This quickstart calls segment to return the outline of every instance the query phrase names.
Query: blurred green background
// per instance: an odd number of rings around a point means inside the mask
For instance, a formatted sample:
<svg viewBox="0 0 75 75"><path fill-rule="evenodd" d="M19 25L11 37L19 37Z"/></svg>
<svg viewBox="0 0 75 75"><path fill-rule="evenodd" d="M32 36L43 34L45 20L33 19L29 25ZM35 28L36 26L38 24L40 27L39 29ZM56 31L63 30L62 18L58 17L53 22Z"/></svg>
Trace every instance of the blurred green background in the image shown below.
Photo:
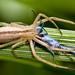
<svg viewBox="0 0 75 75"><path fill-rule="evenodd" d="M18 22L16 21L21 22L23 22L30 25L31 24L32 24L35 18L35 17L32 11L30 10L34 10L36 14L42 13L45 14L50 17L56 17L64 19L73 21L74 23L75 21L75 0L65 0L67 1L63 0L59 1L61 0L0 0L0 21L9 22L7 23L14 22ZM71 29L75 30L75 26L74 25L58 22L56 22L59 27L59 28L66 29ZM54 27L54 25L49 22L48 21L46 25L45 23L45 26L52 27Z"/></svg>
<svg viewBox="0 0 75 75"><path fill-rule="evenodd" d="M30 10L34 10L36 14L42 13L50 17L50 16L52 17L56 17L64 19L73 21L74 23L75 21L75 0L0 0L0 21L3 22L11 23L12 22L21 22L25 23L29 25L32 24L35 18L35 17L32 11ZM0 75L11 75L9 74L14 75L48 75L52 74L57 75L64 75L62 74L66 75L66 74L70 75L73 74L71 75L75 74L74 71L72 71L61 69L56 69L52 67L38 61L33 59L24 59L26 60L20 59L16 60L15 58L11 57L6 57L0 56ZM75 26L74 25L60 22L56 22L56 23L59 27L61 29L75 30ZM54 28L55 27L52 23L48 22L44 24L46 25L45 26L50 28ZM75 64L73 65L71 66L75 66ZM65 63L67 64L66 61ZM70 66L70 63L69 64Z"/></svg>

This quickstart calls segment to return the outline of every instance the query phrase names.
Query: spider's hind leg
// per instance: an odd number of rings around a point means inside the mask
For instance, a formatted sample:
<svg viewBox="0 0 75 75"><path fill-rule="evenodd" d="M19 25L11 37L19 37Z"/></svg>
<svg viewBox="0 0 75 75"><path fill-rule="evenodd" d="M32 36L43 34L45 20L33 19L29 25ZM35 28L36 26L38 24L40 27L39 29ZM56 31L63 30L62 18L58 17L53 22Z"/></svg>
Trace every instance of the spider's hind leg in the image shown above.
<svg viewBox="0 0 75 75"><path fill-rule="evenodd" d="M0 25L10 27L22 28L25 28L25 26L28 25L21 22L13 22L10 24L4 22L0 22ZM21 24L21 25L20 26L20 24ZM23 25L24 25L24 26L23 27Z"/></svg>
<svg viewBox="0 0 75 75"><path fill-rule="evenodd" d="M26 25L27 27L27 24L20 22L13 22L9 25L12 27L15 27L24 29L25 27ZM21 25L20 26L20 24L21 24Z"/></svg>
<svg viewBox="0 0 75 75"><path fill-rule="evenodd" d="M0 22L0 25L4 26L8 26L9 28L10 24L4 22Z"/></svg>

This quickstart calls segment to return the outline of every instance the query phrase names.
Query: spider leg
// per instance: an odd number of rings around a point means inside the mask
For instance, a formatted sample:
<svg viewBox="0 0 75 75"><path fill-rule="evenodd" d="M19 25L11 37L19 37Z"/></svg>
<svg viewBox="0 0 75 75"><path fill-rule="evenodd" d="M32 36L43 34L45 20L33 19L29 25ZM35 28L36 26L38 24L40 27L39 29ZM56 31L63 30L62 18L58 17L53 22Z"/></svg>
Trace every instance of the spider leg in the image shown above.
<svg viewBox="0 0 75 75"><path fill-rule="evenodd" d="M52 53L55 64L56 63L55 58L54 52L50 49L48 47L48 50ZM64 52L61 52L65 55L71 60L75 62L73 59ZM37 36L35 37L43 41L41 37Z"/></svg>
<svg viewBox="0 0 75 75"><path fill-rule="evenodd" d="M75 70L75 69L74 69L67 67L57 65L47 61L43 59L36 55L35 49L34 48L33 41L31 40L29 40L32 52L34 57L38 60L45 63L54 67L56 67L66 69Z"/></svg>
<svg viewBox="0 0 75 75"><path fill-rule="evenodd" d="M75 25L75 22L74 22L67 20L62 19L55 17L47 17L50 19L42 19L42 22L45 22L49 20L51 22L55 25L57 29L58 29L58 28L54 21L52 20L59 21L72 24ZM37 26L41 24L39 20L37 23Z"/></svg>
<svg viewBox="0 0 75 75"><path fill-rule="evenodd" d="M27 24L20 22L12 22L12 23L24 25L26 26Z"/></svg>
<svg viewBox="0 0 75 75"><path fill-rule="evenodd" d="M20 22L12 22L11 25L13 27L21 28L24 29L27 24ZM21 25L20 26L20 24L21 24ZM23 25L24 25L24 26L23 27Z"/></svg>
<svg viewBox="0 0 75 75"><path fill-rule="evenodd" d="M18 40L13 41L0 45L0 48L2 48L13 44L20 41L20 39Z"/></svg>
<svg viewBox="0 0 75 75"><path fill-rule="evenodd" d="M13 52L14 57L18 59L18 58L15 53L14 50L14 48L26 42L27 41L19 41L21 42L17 42L17 43L13 45L11 49L12 49L12 54Z"/></svg>
<svg viewBox="0 0 75 75"><path fill-rule="evenodd" d="M75 23L71 21L62 19L55 17L48 17L44 14L41 13L39 14L38 15L34 21L33 24L34 27L36 27L42 23L40 21L38 21L41 16L45 18L46 19L42 19L42 22L44 22L48 21L52 22L59 31L61 33L62 35L62 33L56 24L53 20L58 21L69 23L75 25Z"/></svg>
<svg viewBox="0 0 75 75"><path fill-rule="evenodd" d="M47 49L52 53L53 57L53 59L56 65L55 56L55 55L53 51L49 48ZM41 37L37 36L35 37L43 41Z"/></svg>
<svg viewBox="0 0 75 75"><path fill-rule="evenodd" d="M60 32L62 35L62 33L59 29L55 22L52 20L59 21L72 24L75 25L75 22L74 22L67 20L62 19L55 17L49 17L49 21L53 23Z"/></svg>
<svg viewBox="0 0 75 75"><path fill-rule="evenodd" d="M25 27L27 25L21 22L13 22L10 24L4 22L0 22L0 24L6 26L11 27L15 27L24 29ZM18 25L21 24L23 25ZM25 26L23 26L24 24Z"/></svg>
<svg viewBox="0 0 75 75"><path fill-rule="evenodd" d="M55 22L50 19L48 18L50 17L48 17L44 14L41 13L39 14L38 15L35 20L34 19L33 25L35 28L40 24L45 22L48 21L52 22L59 31L61 33L62 35L62 33L59 28L55 23L53 23ZM42 22L38 21L41 16L45 18L46 19L41 20L41 21Z"/></svg>
<svg viewBox="0 0 75 75"><path fill-rule="evenodd" d="M0 22L0 24L6 26L10 26L10 24L4 22Z"/></svg>
<svg viewBox="0 0 75 75"><path fill-rule="evenodd" d="M66 52L75 51L73 50L68 50L56 48L50 46L40 40L38 40L38 39L34 37L33 40L38 43L46 47L47 48L51 49L52 50L59 51ZM39 36L38 35L38 37L39 37Z"/></svg>
<svg viewBox="0 0 75 75"><path fill-rule="evenodd" d="M62 22L69 23L75 25L75 22L74 22L67 20L62 19L55 17L49 17L50 20L61 21Z"/></svg>

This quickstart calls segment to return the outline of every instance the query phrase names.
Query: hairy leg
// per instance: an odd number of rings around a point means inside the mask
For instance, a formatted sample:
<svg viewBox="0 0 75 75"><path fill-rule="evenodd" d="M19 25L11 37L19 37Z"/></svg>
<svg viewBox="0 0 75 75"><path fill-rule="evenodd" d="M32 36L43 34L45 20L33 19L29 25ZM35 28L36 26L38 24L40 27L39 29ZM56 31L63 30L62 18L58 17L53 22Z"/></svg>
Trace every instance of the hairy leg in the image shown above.
<svg viewBox="0 0 75 75"><path fill-rule="evenodd" d="M20 22L12 22L11 25L11 27L15 27L24 29L27 24ZM21 24L21 25L20 26L20 24Z"/></svg>
<svg viewBox="0 0 75 75"><path fill-rule="evenodd" d="M68 50L56 48L50 46L40 40L38 40L38 39L34 37L33 40L38 43L46 47L47 48L51 49L52 50L59 51L66 52L75 51L73 50Z"/></svg>
<svg viewBox="0 0 75 75"><path fill-rule="evenodd" d="M15 58L18 58L15 53L14 50L14 48L26 42L27 41L19 41L21 42L17 42L17 43L13 45L11 49L12 49L12 52Z"/></svg>
<svg viewBox="0 0 75 75"><path fill-rule="evenodd" d="M13 44L20 41L20 39L18 40L13 41L0 45L0 48L2 48Z"/></svg>
<svg viewBox="0 0 75 75"><path fill-rule="evenodd" d="M48 17L44 14L41 13L39 14L38 15L35 20L34 19L33 25L35 28L40 24L43 22L43 23L47 21L48 21L52 22L59 31L61 33L62 35L62 33L59 28L55 23L54 21L48 19L50 18ZM38 21L39 20L41 16L45 18L46 19L44 19L40 21L42 22Z"/></svg>
<svg viewBox="0 0 75 75"><path fill-rule="evenodd" d="M4 22L0 22L0 24L6 26L11 27L15 27L24 29L25 27L27 25L21 22L13 22L10 24ZM23 26L24 24L25 26ZM21 24L23 25L20 25Z"/></svg>
<svg viewBox="0 0 75 75"><path fill-rule="evenodd" d="M10 26L10 24L4 22L0 22L0 24L6 26Z"/></svg>
<svg viewBox="0 0 75 75"><path fill-rule="evenodd" d="M74 22L67 20L62 19L55 17L48 17L44 14L41 13L39 14L38 15L34 21L33 24L34 27L36 27L42 23L39 21L37 20L39 20L41 16L45 18L46 19L42 19L42 21L43 23L48 21L52 22L59 31L61 33L62 35L62 33L56 24L53 20L58 21L59 21L72 24L75 25L75 22Z"/></svg>
<svg viewBox="0 0 75 75"><path fill-rule="evenodd" d="M32 52L34 57L38 60L45 63L54 67L62 68L66 69L75 70L75 69L74 69L67 67L57 65L47 61L43 59L36 55L36 54L32 40L29 40Z"/></svg>

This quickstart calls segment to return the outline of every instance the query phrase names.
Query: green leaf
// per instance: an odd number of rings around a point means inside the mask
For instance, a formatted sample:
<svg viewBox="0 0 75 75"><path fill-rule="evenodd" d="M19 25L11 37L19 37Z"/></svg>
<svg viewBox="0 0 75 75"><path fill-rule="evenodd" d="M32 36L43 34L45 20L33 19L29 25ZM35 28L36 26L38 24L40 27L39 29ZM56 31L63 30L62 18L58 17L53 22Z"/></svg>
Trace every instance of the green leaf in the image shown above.
<svg viewBox="0 0 75 75"><path fill-rule="evenodd" d="M63 75L69 74L67 75L75 74L74 71L62 69L56 68L48 65L44 63L37 60L35 60L35 58L33 56L29 45L22 44L22 45L16 48L15 47L15 52L18 57L22 57L25 59L15 59L12 54L11 50L11 46L4 48L0 49L0 65L1 69L0 67L1 71L0 70L1 74L5 74L6 72L6 75L8 75L13 71L12 75L15 74L13 75L20 74L25 74L29 75L30 74L36 75L40 74L38 75L44 74L42 75L48 74L61 75L65 74ZM60 34L58 30L57 29L49 28L45 28L48 32L50 37L51 37L55 39L61 44L69 45L70 46L74 46L75 36L75 31L67 30L65 30L61 29L61 30L63 34L62 37ZM67 66L73 68L75 68L75 63L74 63L61 52L58 52L54 51L55 53L56 64L58 65ZM37 43L35 48L37 55L44 59L53 63L54 63L53 58L53 57L49 51L47 50L48 49L38 44ZM68 54L69 56L75 60L75 57L72 55ZM9 74L8 72L9 70Z"/></svg>

